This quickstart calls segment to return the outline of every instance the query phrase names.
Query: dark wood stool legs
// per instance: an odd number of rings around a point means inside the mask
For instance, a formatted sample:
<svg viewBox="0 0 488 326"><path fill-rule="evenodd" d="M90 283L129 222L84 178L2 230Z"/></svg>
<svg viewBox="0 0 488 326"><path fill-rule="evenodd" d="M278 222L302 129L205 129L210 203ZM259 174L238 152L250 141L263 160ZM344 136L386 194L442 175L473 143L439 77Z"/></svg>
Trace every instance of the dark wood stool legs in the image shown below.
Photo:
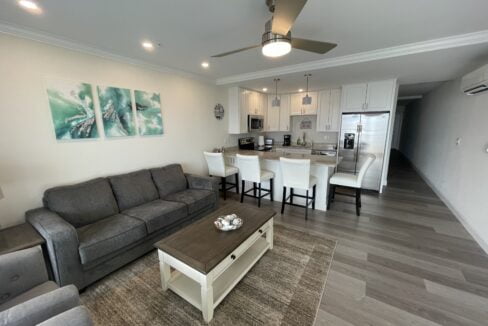
<svg viewBox="0 0 488 326"><path fill-rule="evenodd" d="M258 199L258 207L262 206L261 205L261 199L269 195L270 197L270 201L274 201L273 192L274 187L273 186L274 180L272 177L269 181L270 185L269 189L262 188L262 184L261 183L253 182L253 184L252 188L246 191L245 188L245 180L242 180L241 187L241 197L240 202L242 203L244 199L244 196L246 196ZM252 190L253 194L251 195L247 193L251 192Z"/></svg>
<svg viewBox="0 0 488 326"><path fill-rule="evenodd" d="M287 192L287 188L283 186L283 196L282 201L281 214L285 213L284 212L285 205L295 206L305 208L305 218L307 221L308 217L308 208L311 204L313 210L315 210L316 190L316 185L314 185L312 191L312 196L309 196L309 190L306 190L306 194L304 195L298 195L294 193L294 189L290 187L290 196L286 196ZM305 205L300 205L293 202L293 197L297 197L304 198L305 200Z"/></svg>
<svg viewBox="0 0 488 326"><path fill-rule="evenodd" d="M355 193L353 195L345 193L338 192L338 194L351 197L355 197L356 215L360 217L360 210L362 205L361 200L361 188L354 188L350 187L340 186L340 187L348 189L352 189ZM334 201L336 192L336 185L330 185L328 200L327 205L327 210L331 209L330 208L330 204Z"/></svg>
<svg viewBox="0 0 488 326"><path fill-rule="evenodd" d="M222 184L221 191L222 191L224 200L226 200L227 194L227 190L233 189L234 188L236 189L236 193L239 194L239 186L238 175L236 172L235 177L235 183L233 183L227 182L227 178L225 177L221 177L221 186ZM227 185L230 185L230 187L227 187Z"/></svg>

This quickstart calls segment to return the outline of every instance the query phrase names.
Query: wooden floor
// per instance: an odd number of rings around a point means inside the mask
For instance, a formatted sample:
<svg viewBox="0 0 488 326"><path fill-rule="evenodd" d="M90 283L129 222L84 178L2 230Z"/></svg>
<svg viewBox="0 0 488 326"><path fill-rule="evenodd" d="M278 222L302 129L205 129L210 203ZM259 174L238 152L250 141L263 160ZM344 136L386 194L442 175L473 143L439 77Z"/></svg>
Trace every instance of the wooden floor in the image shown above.
<svg viewBox="0 0 488 326"><path fill-rule="evenodd" d="M448 209L400 155L395 152L392 156L388 185L383 194L370 193L363 195L361 216L356 218L353 198L338 196L328 213L316 211L309 215L309 220L305 222L303 208L286 206L285 214L275 216L276 221L321 234L338 241L333 261L315 325L488 325L488 257ZM263 206L274 205L279 213L279 203L263 202ZM245 202L253 202L252 198L246 198Z"/></svg>

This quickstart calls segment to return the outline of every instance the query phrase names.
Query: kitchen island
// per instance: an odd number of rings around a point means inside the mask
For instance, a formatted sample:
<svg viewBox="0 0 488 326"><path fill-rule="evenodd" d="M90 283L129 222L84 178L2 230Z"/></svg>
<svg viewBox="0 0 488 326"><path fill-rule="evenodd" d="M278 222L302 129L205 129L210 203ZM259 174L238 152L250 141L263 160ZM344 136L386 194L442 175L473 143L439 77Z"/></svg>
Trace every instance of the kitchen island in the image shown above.
<svg viewBox="0 0 488 326"><path fill-rule="evenodd" d="M237 167L236 154L247 155L258 155L261 161L261 168L267 170L271 171L275 174L274 181L274 200L281 202L282 198L283 185L279 158L284 157L294 159L311 159L311 174L317 178L316 209L325 211L327 207L329 180L341 158L319 155L303 154L289 153L283 150L268 151L244 150L230 148L225 151L224 156L226 160L226 164ZM293 201L299 204L304 204L304 199L296 197ZM269 182L263 182L262 187L269 190ZM306 191L301 191L296 188L295 193L304 195ZM246 189L251 189L252 183L247 182ZM250 197L245 197L244 201L251 201Z"/></svg>

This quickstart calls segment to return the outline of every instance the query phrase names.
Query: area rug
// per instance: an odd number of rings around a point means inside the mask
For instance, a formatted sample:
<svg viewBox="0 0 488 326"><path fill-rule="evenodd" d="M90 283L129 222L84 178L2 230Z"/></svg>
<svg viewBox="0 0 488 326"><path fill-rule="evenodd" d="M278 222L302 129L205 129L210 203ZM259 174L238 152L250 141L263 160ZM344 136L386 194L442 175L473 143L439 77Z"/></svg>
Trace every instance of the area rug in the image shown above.
<svg viewBox="0 0 488 326"><path fill-rule="evenodd" d="M281 225L275 224L274 239L274 249L267 252L221 303L215 310L211 325L313 325L320 303L336 243L335 241L300 231ZM88 308L95 323L100 325L205 325L201 312L169 290L165 292L161 289L158 258L154 251L87 288L81 295L82 303Z"/></svg>

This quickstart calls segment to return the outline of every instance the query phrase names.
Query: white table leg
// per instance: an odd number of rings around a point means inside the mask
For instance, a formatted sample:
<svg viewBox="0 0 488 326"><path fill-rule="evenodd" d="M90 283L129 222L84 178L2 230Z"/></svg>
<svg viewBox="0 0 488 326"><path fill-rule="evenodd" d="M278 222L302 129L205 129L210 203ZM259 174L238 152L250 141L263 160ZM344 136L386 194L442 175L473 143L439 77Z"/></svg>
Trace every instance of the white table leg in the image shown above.
<svg viewBox="0 0 488 326"><path fill-rule="evenodd" d="M160 266L161 282L162 288L165 292L168 288L168 286L171 275L170 266L169 264L165 263L164 258L162 254L159 255L160 261Z"/></svg>
<svg viewBox="0 0 488 326"><path fill-rule="evenodd" d="M266 232L266 240L270 246L270 249L273 249L273 224L271 221L271 224L267 231Z"/></svg>
<svg viewBox="0 0 488 326"><path fill-rule="evenodd" d="M212 280L206 279L202 282L201 286L202 312L204 321L207 323L211 321L213 317L214 308L213 293L213 287L211 281Z"/></svg>

